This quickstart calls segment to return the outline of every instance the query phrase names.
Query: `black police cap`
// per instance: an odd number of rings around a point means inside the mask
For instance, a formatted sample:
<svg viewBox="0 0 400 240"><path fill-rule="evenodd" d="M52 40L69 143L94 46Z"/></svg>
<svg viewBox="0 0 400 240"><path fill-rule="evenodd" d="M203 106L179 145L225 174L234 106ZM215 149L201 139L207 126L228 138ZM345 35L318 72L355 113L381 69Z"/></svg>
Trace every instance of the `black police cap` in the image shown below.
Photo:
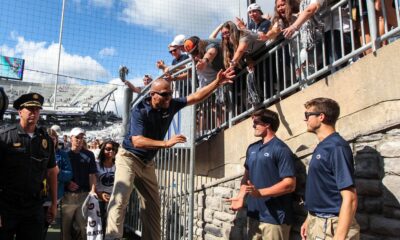
<svg viewBox="0 0 400 240"><path fill-rule="evenodd" d="M14 101L13 106L16 110L18 110L27 107L37 107L42 108L43 103L44 101L44 97L41 95L37 93L29 93L27 94L21 95L19 98Z"/></svg>

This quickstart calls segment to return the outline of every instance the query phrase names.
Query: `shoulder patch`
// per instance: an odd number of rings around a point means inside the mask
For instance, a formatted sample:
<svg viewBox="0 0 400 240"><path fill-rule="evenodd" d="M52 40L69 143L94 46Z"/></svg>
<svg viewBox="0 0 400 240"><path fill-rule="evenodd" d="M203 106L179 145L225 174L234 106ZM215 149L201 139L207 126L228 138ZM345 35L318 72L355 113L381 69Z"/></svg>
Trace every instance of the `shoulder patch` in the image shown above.
<svg viewBox="0 0 400 240"><path fill-rule="evenodd" d="M0 134L4 133L17 128L17 125L7 125L5 126L1 126L0 129Z"/></svg>

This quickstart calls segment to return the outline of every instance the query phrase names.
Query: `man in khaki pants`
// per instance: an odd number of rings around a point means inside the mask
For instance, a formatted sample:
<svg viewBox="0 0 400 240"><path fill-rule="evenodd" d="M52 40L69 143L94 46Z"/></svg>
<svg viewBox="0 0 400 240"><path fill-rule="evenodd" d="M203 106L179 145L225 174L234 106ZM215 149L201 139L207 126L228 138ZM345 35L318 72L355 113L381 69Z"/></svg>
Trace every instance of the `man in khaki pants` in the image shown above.
<svg viewBox="0 0 400 240"><path fill-rule="evenodd" d="M234 72L231 68L224 72L220 71L214 81L205 87L186 97L176 98L172 98L172 92L170 82L163 79L157 79L152 83L149 97L145 99L132 109L129 128L116 157L116 170L113 190L108 209L108 215L106 233L105 239L117 239L122 237L123 233L123 226L126 208L133 188L135 187L142 199L141 204L142 209L140 214L143 225L142 240L157 240L161 239L160 214L160 198L153 159L159 148L169 148L178 143L182 143L186 141L186 137L182 135L176 135L167 140L163 140L173 118L174 114L184 107L198 103L208 96L221 85L231 81L234 76Z"/></svg>
<svg viewBox="0 0 400 240"><path fill-rule="evenodd" d="M357 207L357 195L354 183L354 174L353 157L351 149L349 145L335 130L335 125L340 113L340 108L337 102L328 98L316 98L305 103L305 120L307 124L307 131L316 134L319 143L313 153L309 166L305 196L306 207L308 211L308 216L301 228L301 235L303 240L313 240L346 239L357 240L360 238L359 233L359 226L355 219L355 214Z"/></svg>
<svg viewBox="0 0 400 240"><path fill-rule="evenodd" d="M294 160L294 156L291 150L283 141L276 137L275 133L278 129L280 123L279 118L277 113L267 109L260 109L252 114L254 134L255 137L262 138L249 146L246 153L245 170L242 180L239 195L234 198L228 199L231 204L231 209L235 211L243 207L245 194L248 194L247 200L248 232L248 239L257 240L289 240L290 228L293 221L292 198L290 193L295 190L296 184Z"/></svg>

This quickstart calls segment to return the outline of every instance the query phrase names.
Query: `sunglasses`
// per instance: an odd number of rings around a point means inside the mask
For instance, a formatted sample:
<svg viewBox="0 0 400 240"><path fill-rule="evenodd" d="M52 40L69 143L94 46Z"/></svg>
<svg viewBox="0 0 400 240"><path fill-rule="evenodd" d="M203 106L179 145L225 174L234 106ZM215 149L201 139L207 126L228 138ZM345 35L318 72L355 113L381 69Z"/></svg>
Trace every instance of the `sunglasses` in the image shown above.
<svg viewBox="0 0 400 240"><path fill-rule="evenodd" d="M307 120L308 120L310 116L320 116L318 115L322 114L322 112L304 112L305 118Z"/></svg>
<svg viewBox="0 0 400 240"><path fill-rule="evenodd" d="M172 53L177 51L179 49L172 49L174 50L170 50L169 53L172 54Z"/></svg>
<svg viewBox="0 0 400 240"><path fill-rule="evenodd" d="M253 121L253 128L257 127L255 126L258 125L264 125L268 124L262 121L263 120L256 119L254 120Z"/></svg>
<svg viewBox="0 0 400 240"><path fill-rule="evenodd" d="M104 150L109 152L110 151L116 151L112 148L104 148Z"/></svg>
<svg viewBox="0 0 400 240"><path fill-rule="evenodd" d="M162 97L167 98L167 97L171 97L173 93L169 91L165 91L167 92L152 92L155 93Z"/></svg>

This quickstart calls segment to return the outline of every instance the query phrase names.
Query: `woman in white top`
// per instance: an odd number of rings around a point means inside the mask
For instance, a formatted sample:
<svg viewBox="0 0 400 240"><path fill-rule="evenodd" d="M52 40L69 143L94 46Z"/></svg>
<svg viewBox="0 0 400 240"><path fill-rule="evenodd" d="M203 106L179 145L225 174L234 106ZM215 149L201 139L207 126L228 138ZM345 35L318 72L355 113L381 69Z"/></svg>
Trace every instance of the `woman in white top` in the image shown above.
<svg viewBox="0 0 400 240"><path fill-rule="evenodd" d="M105 220L106 220L107 207L110 197L114 183L115 169L116 171L115 162L115 158L119 145L119 144L113 141L106 141L101 145L100 152L98 158L96 162L97 168L97 175L96 173L97 178L96 191L98 196L103 226L106 226Z"/></svg>

